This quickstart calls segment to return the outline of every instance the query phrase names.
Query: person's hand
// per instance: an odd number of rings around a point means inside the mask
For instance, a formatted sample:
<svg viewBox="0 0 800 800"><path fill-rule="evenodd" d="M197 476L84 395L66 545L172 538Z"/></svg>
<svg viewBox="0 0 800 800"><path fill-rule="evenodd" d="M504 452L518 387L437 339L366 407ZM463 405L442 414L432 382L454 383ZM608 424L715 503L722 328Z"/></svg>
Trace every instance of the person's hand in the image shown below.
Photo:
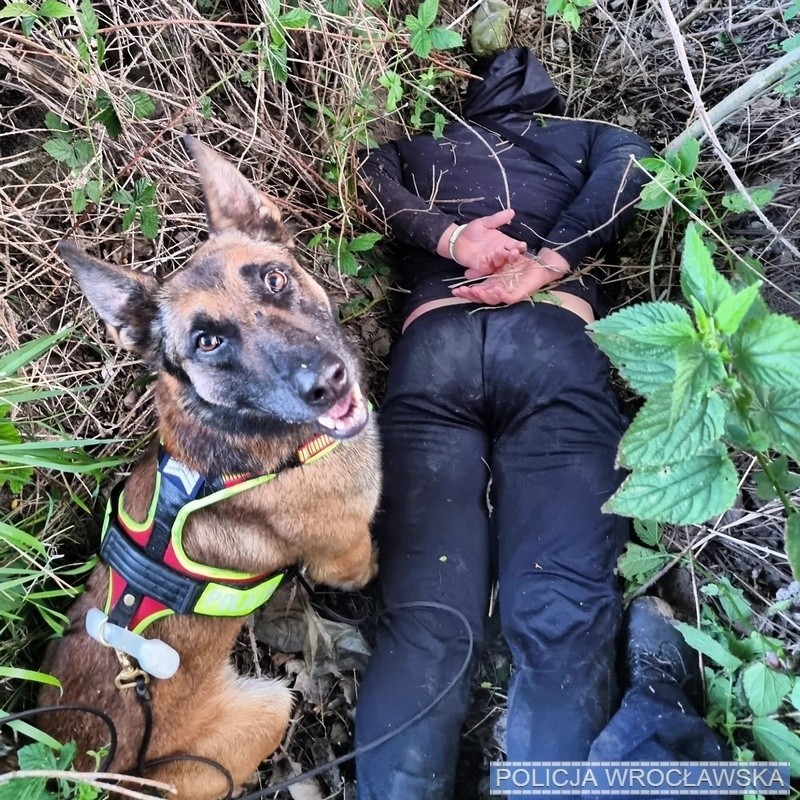
<svg viewBox="0 0 800 800"><path fill-rule="evenodd" d="M466 224L458 236L453 247L453 254L457 263L467 269L467 277L479 277L492 274L505 265L515 261L526 251L527 244L508 236L496 229L511 222L515 213L513 209L507 209L489 216L478 218ZM449 240L457 227L454 222L442 235L438 243L437 252L442 257L450 258Z"/></svg>
<svg viewBox="0 0 800 800"><path fill-rule="evenodd" d="M478 303L493 305L505 304L509 305L528 299L554 281L564 276L570 269L569 263L555 251L543 247L536 258L522 256L510 263L506 264L479 283L457 287L452 290L452 294L456 297Z"/></svg>

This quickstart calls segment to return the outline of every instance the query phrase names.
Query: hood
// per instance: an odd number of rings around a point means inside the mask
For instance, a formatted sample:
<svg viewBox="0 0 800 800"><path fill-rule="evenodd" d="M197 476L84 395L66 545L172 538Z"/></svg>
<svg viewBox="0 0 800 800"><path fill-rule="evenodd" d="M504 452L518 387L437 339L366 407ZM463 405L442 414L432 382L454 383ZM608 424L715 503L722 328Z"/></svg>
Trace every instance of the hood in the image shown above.
<svg viewBox="0 0 800 800"><path fill-rule="evenodd" d="M484 80L473 80L467 90L462 111L465 118L470 119L480 115L498 113L539 113L563 115L566 108L566 101L556 88L543 65L529 49L521 47L508 50L498 55L479 74Z"/></svg>

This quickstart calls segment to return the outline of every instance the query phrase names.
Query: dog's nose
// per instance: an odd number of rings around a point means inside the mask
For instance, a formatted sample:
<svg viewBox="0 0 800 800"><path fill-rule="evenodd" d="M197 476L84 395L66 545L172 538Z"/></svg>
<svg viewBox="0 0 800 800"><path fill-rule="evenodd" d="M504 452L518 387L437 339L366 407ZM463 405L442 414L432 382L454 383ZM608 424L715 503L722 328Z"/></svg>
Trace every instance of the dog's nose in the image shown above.
<svg viewBox="0 0 800 800"><path fill-rule="evenodd" d="M324 408L331 405L342 397L347 386L348 380L347 368L340 358L331 354L326 354L320 361L319 365L316 369L302 368L295 373L295 383L300 396L307 404Z"/></svg>

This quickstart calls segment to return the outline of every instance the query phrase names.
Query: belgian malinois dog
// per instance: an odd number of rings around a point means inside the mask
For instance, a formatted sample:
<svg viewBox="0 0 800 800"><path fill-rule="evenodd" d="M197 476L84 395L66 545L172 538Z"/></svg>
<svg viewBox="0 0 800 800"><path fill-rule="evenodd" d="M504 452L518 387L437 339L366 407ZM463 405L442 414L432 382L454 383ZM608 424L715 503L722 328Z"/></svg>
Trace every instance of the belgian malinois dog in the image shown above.
<svg viewBox="0 0 800 800"><path fill-rule="evenodd" d="M381 487L378 436L359 386L362 363L339 326L326 293L292 256L292 242L277 208L224 159L208 147L188 137L186 143L201 177L210 235L183 268L160 283L147 274L103 262L64 242L58 249L117 344L139 355L156 374L154 393L159 420L158 438L125 481L120 513L133 531L152 514L160 459L166 456L187 474L206 476L275 474L274 479L196 511L185 522L180 546L186 562L223 574L267 575L299 563L312 580L343 588L361 587L374 576L377 564L369 530ZM231 661L231 650L245 620L233 607L223 616L183 613L156 614L143 636L171 645L181 659L173 677L148 681L153 721L147 761L188 753L219 762L240 786L279 745L291 719L292 695L283 682L239 676ZM39 697L40 705L80 703L106 711L116 726L120 743L111 769L134 770L143 734L143 714L133 690L115 686L121 664L115 649L89 636L84 625L90 609L109 608L111 568L101 562L91 575L85 592L69 610L70 630L50 649L45 666L61 682L62 690L46 687ZM159 765L146 776L177 785L181 800L211 800L226 795L226 781L219 772L192 761ZM88 714L65 712L39 717L43 727L62 741L77 740L79 752L102 747L109 737L103 723ZM308 441L318 441L323 433L332 438L324 456L296 468L282 469Z"/></svg>

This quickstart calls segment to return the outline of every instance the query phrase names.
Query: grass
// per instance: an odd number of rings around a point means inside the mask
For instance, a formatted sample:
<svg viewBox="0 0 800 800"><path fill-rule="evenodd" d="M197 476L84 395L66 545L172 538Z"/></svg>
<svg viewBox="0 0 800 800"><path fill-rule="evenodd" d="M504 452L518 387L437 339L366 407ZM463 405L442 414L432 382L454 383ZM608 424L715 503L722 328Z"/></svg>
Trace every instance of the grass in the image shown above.
<svg viewBox="0 0 800 800"><path fill-rule="evenodd" d="M10 418L25 441L98 441L83 472L37 468L23 487L0 488L0 570L0 581L21 580L6 593L2 587L0 667L35 670L43 640L59 626L66 599L83 578L80 570L97 545L91 514L99 509L99 494L120 472L107 462L128 455L154 426L150 385L139 366L113 348L53 251L58 239L71 234L103 258L165 276L182 265L205 225L195 175L178 139L190 130L230 155L277 203L294 228L304 258L325 285L367 355L373 399L381 400L397 292L388 272L386 242L365 234L376 227L358 208L353 177L359 150L367 142L440 126L458 111L454 98L472 64L459 49L434 49L424 58L419 48L454 38L429 32L439 27L469 39L469 17L462 5L443 1L434 20L414 2L343 0L276 2L122 2L106 4L35 5L37 13L5 21L0 38L0 319L6 354L71 327L72 331L20 368L20 375L36 394L17 404ZM601 0L588 9L580 2L580 27L545 14L545 4L512 3L513 43L530 46L543 60L577 116L633 127L659 149L677 137L696 116L658 1L623 5ZM777 600L791 578L781 553L782 519L778 503L759 499L750 459L736 455L742 480L736 509L702 525L662 527L656 541L640 543L660 556L630 571L630 589L660 587L712 638L745 630L709 587L729 581L751 609L745 628L779 643L781 671L794 670L800 650L800 608ZM688 61L708 108L782 54L798 30L794 2L729 5L676 0L672 5ZM773 92L755 100L717 129L732 166L747 187L776 187L764 212L788 240L797 239L799 205L794 170L800 144L798 111L785 93ZM642 215L610 273L621 302L677 297L679 251L690 209L681 220L682 192L674 191L666 204ZM763 265L767 300L775 310L797 317L800 282L791 254L753 215L735 207L713 227L729 250ZM326 740L334 724L350 736L352 694L342 681L332 683L327 703L302 702L286 746L264 774L311 763L311 741ZM476 710L464 746L476 764L494 747L493 721L500 714L507 663L493 652L476 687ZM724 196L735 190L716 153L703 143L691 173L721 216ZM241 645L240 660L253 671L281 669L274 653L253 639ZM34 685L0 674L5 709L29 700ZM731 734L748 748L746 698L735 714L745 723ZM786 705L782 720L796 724L798 715Z"/></svg>

